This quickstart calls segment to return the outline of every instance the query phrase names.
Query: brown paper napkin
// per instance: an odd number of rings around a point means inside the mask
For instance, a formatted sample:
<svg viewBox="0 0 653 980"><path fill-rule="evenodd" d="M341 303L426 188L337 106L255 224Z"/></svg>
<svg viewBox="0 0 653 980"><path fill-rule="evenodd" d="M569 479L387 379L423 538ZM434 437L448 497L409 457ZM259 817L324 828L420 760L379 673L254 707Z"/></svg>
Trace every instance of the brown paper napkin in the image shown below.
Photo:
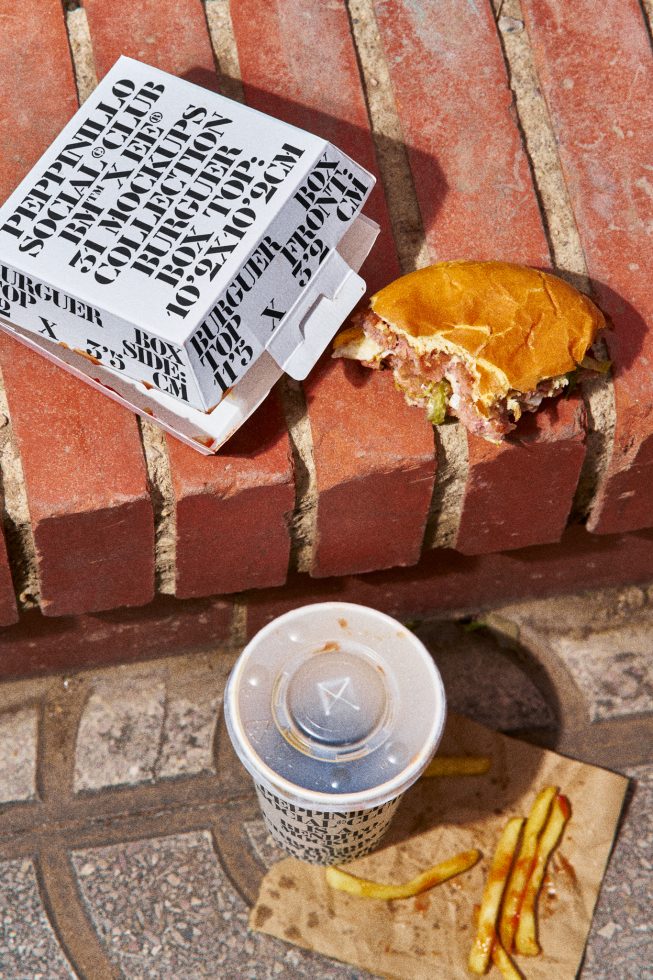
<svg viewBox="0 0 653 980"><path fill-rule="evenodd" d="M253 928L375 973L406 979L470 980L467 961L474 933L474 917L480 903L488 866L503 826L510 816L527 815L537 792L546 784L557 784L570 799L573 814L551 862L539 900L539 934L542 956L515 958L528 980L573 980L579 968L601 882L609 856L627 785L626 778L496 733L461 717L451 716L439 754L491 755L494 764L486 776L422 779L408 792L381 849L346 866L352 873L383 882L403 882L443 859L476 846L484 857L471 871L412 899L388 902L357 898L326 887L324 869L289 858L279 862L265 875L249 924ZM492 966L490 973L498 978L500 972Z"/></svg>

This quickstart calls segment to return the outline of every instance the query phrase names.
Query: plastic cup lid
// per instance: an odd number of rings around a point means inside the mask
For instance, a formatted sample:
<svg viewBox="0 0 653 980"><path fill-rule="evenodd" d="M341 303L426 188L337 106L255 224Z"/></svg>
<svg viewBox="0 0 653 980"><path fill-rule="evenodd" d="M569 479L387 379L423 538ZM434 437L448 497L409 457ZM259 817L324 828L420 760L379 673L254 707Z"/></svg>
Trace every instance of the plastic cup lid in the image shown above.
<svg viewBox="0 0 653 980"><path fill-rule="evenodd" d="M225 694L225 721L237 754L255 781L303 805L327 811L375 807L403 793L421 774L436 749L445 721L445 696L440 674L424 645L399 622L372 609L348 603L331 602L307 606L281 616L260 631L245 648L232 671Z"/></svg>

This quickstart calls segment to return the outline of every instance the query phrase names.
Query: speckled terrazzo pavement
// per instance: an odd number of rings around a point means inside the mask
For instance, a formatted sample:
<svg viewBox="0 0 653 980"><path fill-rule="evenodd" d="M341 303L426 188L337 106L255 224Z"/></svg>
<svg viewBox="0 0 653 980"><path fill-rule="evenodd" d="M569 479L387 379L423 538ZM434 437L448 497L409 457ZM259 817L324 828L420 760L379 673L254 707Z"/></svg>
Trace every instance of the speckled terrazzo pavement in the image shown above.
<svg viewBox="0 0 653 980"><path fill-rule="evenodd" d="M233 655L213 651L188 657L5 684L0 687L0 976L1 980L139 978L315 978L352 980L370 975L247 930L247 914L265 869L280 856L263 828L249 779L236 761L224 733L220 702ZM653 861L653 690L650 677L653 616L648 590L630 590L506 607L491 614L488 628L450 622L411 624L431 648L441 668L452 708L498 729L561 747L569 754L608 765L633 777L630 799L600 897L581 980L646 980L653 977L653 935L649 912Z"/></svg>

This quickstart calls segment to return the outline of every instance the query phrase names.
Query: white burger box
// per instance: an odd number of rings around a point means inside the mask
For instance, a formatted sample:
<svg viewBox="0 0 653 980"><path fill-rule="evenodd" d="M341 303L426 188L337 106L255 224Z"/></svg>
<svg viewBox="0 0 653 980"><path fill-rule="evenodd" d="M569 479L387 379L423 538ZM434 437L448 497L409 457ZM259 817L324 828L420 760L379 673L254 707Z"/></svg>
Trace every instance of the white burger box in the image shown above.
<svg viewBox="0 0 653 980"><path fill-rule="evenodd" d="M377 224L360 214L375 178L327 141L156 69L122 57L0 210L0 328L130 409L148 417L201 452L214 453L253 412L283 373L303 380L366 288L357 272L379 233Z"/></svg>

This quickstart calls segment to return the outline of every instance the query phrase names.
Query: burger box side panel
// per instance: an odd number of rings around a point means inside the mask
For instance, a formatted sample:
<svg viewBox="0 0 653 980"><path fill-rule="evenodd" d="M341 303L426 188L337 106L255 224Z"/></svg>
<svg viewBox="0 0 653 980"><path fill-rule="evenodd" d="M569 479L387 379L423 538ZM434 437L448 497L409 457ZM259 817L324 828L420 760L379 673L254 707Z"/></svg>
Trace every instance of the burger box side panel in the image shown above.
<svg viewBox="0 0 653 980"><path fill-rule="evenodd" d="M211 409L274 339L278 356L287 357L297 337L297 312L306 290L362 208L375 179L324 140L138 62L121 58L0 211L2 315L37 334L51 338L53 329L67 344L138 380L152 384L196 408Z"/></svg>
<svg viewBox="0 0 653 980"><path fill-rule="evenodd" d="M243 378L211 412L202 412L148 385L134 380L83 352L73 350L55 336L37 336L19 326L0 317L0 327L26 345L127 408L154 422L171 434L206 456L215 453L263 401L283 372L269 353L263 352ZM366 284L353 270L359 268L378 235L378 225L363 216L351 226L334 255L338 260L330 282L317 278L316 284L323 292L310 293L300 324L302 343L292 349L291 360L300 371L309 370L339 326L363 295ZM324 272L329 272L329 264L325 262Z"/></svg>
<svg viewBox="0 0 653 980"><path fill-rule="evenodd" d="M31 349L129 410L155 423L167 432L204 455L211 455L219 448L216 437L210 428L219 428L222 444L263 400L282 373L269 357L260 357L239 386L239 402L237 407L231 392L213 413L206 413L183 404L154 389L149 389L102 364L95 364L87 358L59 343L43 338L39 339L6 320L0 319L0 328ZM218 417L220 426L210 423L222 405Z"/></svg>
<svg viewBox="0 0 653 980"><path fill-rule="evenodd" d="M183 348L159 338L57 288L0 261L0 278L1 282L0 315L11 319L38 338L57 340L62 337L71 349L146 383L167 391L188 404L199 406L201 399L196 383L190 374L186 354ZM129 359L133 357L137 361L132 370Z"/></svg>

